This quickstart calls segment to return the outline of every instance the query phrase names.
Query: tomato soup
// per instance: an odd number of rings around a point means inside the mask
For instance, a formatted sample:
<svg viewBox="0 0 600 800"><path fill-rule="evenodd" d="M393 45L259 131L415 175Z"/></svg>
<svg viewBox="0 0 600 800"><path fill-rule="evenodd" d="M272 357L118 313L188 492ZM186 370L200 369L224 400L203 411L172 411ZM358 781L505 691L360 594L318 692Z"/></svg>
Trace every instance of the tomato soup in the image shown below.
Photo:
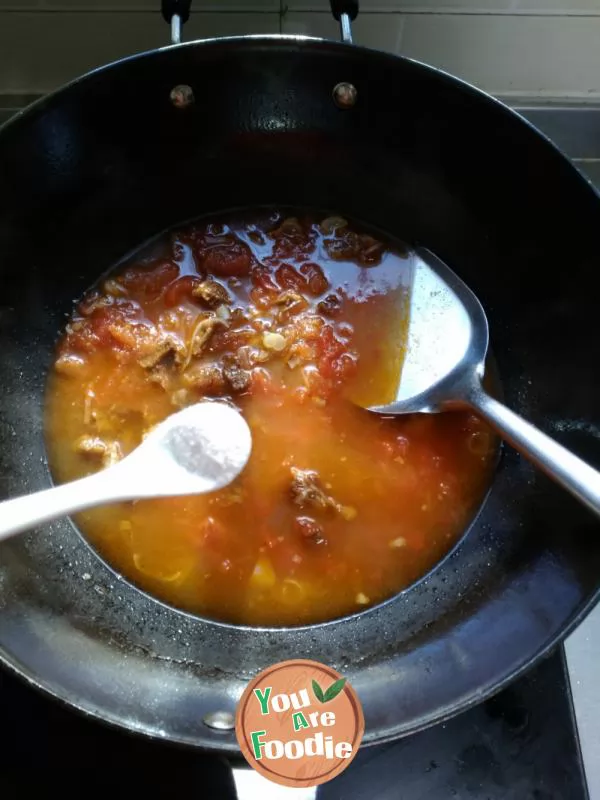
<svg viewBox="0 0 600 800"><path fill-rule="evenodd" d="M360 407L392 400L398 383L407 331L412 253L339 217L273 211L202 220L167 233L110 272L78 302L58 345L47 393L47 442L52 472L57 482L70 481L111 465L129 453L155 425L179 408L206 399L227 400L241 411L253 432L253 450L248 466L231 486L211 494L115 504L79 514L75 519L82 533L112 567L145 591L180 609L227 622L274 626L320 622L362 610L395 594L429 571L449 550L472 519L489 485L498 444L485 424L467 412L382 418Z"/></svg>

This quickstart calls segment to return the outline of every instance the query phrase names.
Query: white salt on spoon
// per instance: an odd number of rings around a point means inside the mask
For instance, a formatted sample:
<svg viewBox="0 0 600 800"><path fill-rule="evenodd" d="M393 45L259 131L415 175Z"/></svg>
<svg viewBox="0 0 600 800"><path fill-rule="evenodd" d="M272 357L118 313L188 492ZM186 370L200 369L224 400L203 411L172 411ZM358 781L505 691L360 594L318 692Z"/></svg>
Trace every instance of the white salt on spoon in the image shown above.
<svg viewBox="0 0 600 800"><path fill-rule="evenodd" d="M245 467L251 452L252 442L250 430L240 413L230 406L219 402L203 402L188 407L172 415L155 427L135 450L114 465L81 479L0 503L0 540L34 527L47 521L92 507L121 501L205 493L221 489L233 481Z"/></svg>

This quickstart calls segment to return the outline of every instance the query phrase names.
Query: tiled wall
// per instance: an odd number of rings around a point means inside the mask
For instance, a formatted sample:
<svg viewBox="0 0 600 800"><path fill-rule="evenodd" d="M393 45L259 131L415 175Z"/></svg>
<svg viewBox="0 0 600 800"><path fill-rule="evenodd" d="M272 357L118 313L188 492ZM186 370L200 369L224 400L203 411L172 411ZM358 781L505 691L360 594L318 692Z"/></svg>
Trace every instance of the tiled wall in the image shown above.
<svg viewBox="0 0 600 800"><path fill-rule="evenodd" d="M435 64L491 92L507 97L582 99L600 98L600 0L362 0L361 13L355 25L355 42L384 49ZM160 0L0 0L0 95L43 93L87 70L130 53L167 44L169 32L158 11ZM184 39L245 33L300 33L337 37L338 31L328 12L328 0L194 0L192 17L184 30Z"/></svg>

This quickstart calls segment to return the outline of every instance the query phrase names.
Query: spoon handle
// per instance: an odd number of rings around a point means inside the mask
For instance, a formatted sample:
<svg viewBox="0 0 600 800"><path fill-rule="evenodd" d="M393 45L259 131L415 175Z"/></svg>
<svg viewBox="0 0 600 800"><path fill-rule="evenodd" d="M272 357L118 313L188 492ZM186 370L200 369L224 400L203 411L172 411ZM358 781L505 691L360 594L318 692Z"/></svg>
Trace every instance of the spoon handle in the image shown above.
<svg viewBox="0 0 600 800"><path fill-rule="evenodd" d="M515 448L528 458L539 468L593 511L600 516L600 473L560 444L489 395L479 386L468 395L467 402L497 430L499 434Z"/></svg>
<svg viewBox="0 0 600 800"><path fill-rule="evenodd" d="M0 541L14 535L48 521L94 506L120 499L124 499L115 482L112 471L115 468L109 468L80 479L54 487L0 502Z"/></svg>

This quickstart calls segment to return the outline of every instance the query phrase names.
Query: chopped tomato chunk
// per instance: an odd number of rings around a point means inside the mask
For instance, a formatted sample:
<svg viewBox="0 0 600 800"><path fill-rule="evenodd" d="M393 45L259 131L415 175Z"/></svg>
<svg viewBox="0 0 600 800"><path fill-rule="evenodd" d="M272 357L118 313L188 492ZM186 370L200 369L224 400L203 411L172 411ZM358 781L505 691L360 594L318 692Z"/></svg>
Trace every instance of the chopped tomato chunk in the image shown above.
<svg viewBox="0 0 600 800"><path fill-rule="evenodd" d="M251 256L247 248L241 243L237 243L232 246L219 246L207 249L204 253L202 260L202 267L209 274L219 277L245 276L249 273L251 265Z"/></svg>
<svg viewBox="0 0 600 800"><path fill-rule="evenodd" d="M164 303L165 307L170 308L178 305L187 300L191 300L195 288L201 284L201 279L198 277L187 275L175 280L166 290L164 294Z"/></svg>

